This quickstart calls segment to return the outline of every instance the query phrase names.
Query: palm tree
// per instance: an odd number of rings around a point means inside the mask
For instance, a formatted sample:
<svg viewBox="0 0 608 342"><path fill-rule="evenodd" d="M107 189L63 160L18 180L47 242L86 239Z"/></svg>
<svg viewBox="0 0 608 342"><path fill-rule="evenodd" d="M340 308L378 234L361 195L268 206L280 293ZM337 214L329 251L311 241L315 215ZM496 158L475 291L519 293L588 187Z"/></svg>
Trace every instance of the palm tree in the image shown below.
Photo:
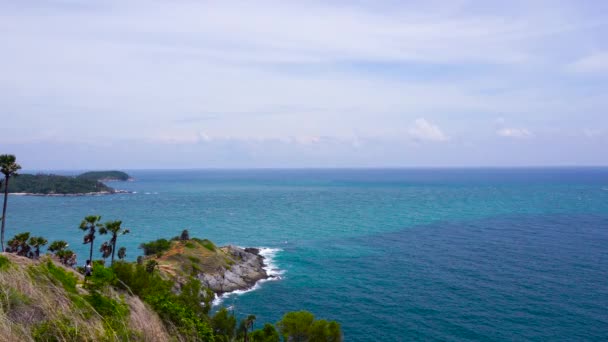
<svg viewBox="0 0 608 342"><path fill-rule="evenodd" d="M113 264L116 245L118 235L122 235L130 233L129 229L124 229L121 227L122 221L118 220L116 221L112 221L106 222L104 226L99 229L99 233L103 235L109 233L113 234L109 242L111 249L111 264Z"/></svg>
<svg viewBox="0 0 608 342"><path fill-rule="evenodd" d="M5 154L0 156L0 171L4 176L4 199L2 217L1 221L0 242L0 246L4 252L4 243L5 221L7 205L8 193L9 181L10 177L17 175L17 171L22 167L16 163L16 157L13 155L9 155Z"/></svg>
<svg viewBox="0 0 608 342"><path fill-rule="evenodd" d="M90 243L90 255L89 260L93 261L92 260L93 250L93 245L95 237L96 228L102 227L102 224L100 222L102 216L89 215L91 216L86 216L79 226L80 229L87 232L84 238L84 244Z"/></svg>
<svg viewBox="0 0 608 342"><path fill-rule="evenodd" d="M120 248L119 249L117 255L120 260L123 260L126 256L126 247L122 247Z"/></svg>
<svg viewBox="0 0 608 342"><path fill-rule="evenodd" d="M45 238L41 237L31 237L29 241L29 245L33 248L34 248L34 254L35 258L39 258L40 254L40 247L46 245L48 241Z"/></svg>
<svg viewBox="0 0 608 342"><path fill-rule="evenodd" d="M55 256L64 264L73 266L75 263L75 253L67 248L69 246L67 242L62 240L58 240L51 243L48 249L49 251L54 252Z"/></svg>
<svg viewBox="0 0 608 342"><path fill-rule="evenodd" d="M30 237L30 232L25 232L16 235L11 239L7 242L8 248L11 252L21 256L29 256L31 248L28 244L28 240Z"/></svg>
<svg viewBox="0 0 608 342"><path fill-rule="evenodd" d="M255 319L256 321L256 316L254 315L249 315L247 318L242 321L241 326L244 332L244 342L248 342L249 341L247 333L248 333L248 330L250 327L253 333L253 327Z"/></svg>
<svg viewBox="0 0 608 342"><path fill-rule="evenodd" d="M111 255L113 250L112 245L108 242L103 242L101 246L99 251L102 253L102 258L104 259L104 263L105 265L105 260Z"/></svg>

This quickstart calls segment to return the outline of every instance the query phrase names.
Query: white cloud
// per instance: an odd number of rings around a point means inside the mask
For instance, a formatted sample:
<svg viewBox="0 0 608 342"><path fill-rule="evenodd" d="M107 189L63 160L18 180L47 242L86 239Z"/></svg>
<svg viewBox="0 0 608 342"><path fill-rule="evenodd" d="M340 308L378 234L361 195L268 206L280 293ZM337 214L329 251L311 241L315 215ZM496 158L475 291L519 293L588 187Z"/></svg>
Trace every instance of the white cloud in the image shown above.
<svg viewBox="0 0 608 342"><path fill-rule="evenodd" d="M413 138L417 140L424 141L431 141L438 142L445 141L449 139L438 126L430 122L423 118L419 118L415 120L415 121L413 126L409 130L409 135Z"/></svg>
<svg viewBox="0 0 608 342"><path fill-rule="evenodd" d="M574 63L570 65L569 69L576 72L585 73L608 73L608 51L604 51L590 55L580 59Z"/></svg>
<svg viewBox="0 0 608 342"><path fill-rule="evenodd" d="M584 129L583 131L583 135L588 138L594 138L602 136L604 134L604 130L602 129Z"/></svg>
<svg viewBox="0 0 608 342"><path fill-rule="evenodd" d="M496 131L499 136L511 138L525 138L532 137L533 135L528 129L524 128L503 128Z"/></svg>

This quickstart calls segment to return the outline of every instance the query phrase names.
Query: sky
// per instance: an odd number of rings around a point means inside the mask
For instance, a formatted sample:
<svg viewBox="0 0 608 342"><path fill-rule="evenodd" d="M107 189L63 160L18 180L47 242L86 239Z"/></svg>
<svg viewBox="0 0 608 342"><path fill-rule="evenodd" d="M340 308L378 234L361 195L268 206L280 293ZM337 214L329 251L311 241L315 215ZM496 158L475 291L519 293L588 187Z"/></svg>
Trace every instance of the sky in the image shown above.
<svg viewBox="0 0 608 342"><path fill-rule="evenodd" d="M405 167L552 166L608 165L608 1L228 1L85 0L0 1L0 153L14 153L25 169L179 168Z"/></svg>

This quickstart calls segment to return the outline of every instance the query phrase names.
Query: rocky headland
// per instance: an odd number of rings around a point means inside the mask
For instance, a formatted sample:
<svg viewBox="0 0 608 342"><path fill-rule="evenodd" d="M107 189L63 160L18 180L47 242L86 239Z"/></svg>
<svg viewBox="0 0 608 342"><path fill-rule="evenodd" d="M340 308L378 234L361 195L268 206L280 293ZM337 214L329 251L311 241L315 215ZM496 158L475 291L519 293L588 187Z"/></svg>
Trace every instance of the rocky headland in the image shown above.
<svg viewBox="0 0 608 342"><path fill-rule="evenodd" d="M199 279L203 285L219 295L239 290L245 290L254 286L258 281L274 277L268 273L264 257L260 254L260 250L256 248L242 248L230 245L217 248L210 240L191 239L187 240L171 240L169 249L148 258L157 262L161 271L169 277L173 278L178 285L186 283L190 276Z"/></svg>

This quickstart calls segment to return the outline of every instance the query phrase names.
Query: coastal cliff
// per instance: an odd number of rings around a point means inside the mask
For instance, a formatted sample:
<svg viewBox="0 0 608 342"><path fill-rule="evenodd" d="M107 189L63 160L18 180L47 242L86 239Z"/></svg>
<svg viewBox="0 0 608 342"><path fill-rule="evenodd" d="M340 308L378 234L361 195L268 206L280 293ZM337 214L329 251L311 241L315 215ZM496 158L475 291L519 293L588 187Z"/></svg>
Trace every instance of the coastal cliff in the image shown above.
<svg viewBox="0 0 608 342"><path fill-rule="evenodd" d="M146 259L156 261L160 270L167 276L175 280L177 284L185 284L190 277L198 278L203 285L219 295L229 292L248 289L252 287L260 280L272 277L268 274L264 258L256 248L243 248L232 246L216 247L211 241L194 238L185 240L176 239L169 241L162 239L152 243L166 244L159 250L152 250L150 254Z"/></svg>
<svg viewBox="0 0 608 342"><path fill-rule="evenodd" d="M197 278L207 287L217 294L247 289L254 286L257 281L270 278L265 268L264 257L259 254L259 250L255 248L247 248L243 249L235 246L226 246L219 249L236 262L227 268L222 267L213 272L201 272L197 274Z"/></svg>

